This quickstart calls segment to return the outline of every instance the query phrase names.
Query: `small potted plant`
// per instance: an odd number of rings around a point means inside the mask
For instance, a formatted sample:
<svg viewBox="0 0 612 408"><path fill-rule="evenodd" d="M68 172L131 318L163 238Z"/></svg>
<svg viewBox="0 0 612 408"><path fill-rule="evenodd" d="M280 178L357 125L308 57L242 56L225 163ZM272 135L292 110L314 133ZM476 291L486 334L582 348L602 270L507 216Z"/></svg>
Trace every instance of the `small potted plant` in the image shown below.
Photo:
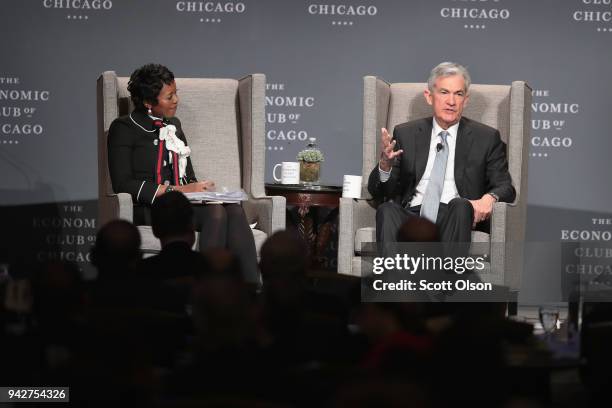
<svg viewBox="0 0 612 408"><path fill-rule="evenodd" d="M320 166L324 159L322 152L316 147L315 138L311 138L307 148L299 152L296 159L300 162L300 182L307 185L313 185L319 183L320 173Z"/></svg>

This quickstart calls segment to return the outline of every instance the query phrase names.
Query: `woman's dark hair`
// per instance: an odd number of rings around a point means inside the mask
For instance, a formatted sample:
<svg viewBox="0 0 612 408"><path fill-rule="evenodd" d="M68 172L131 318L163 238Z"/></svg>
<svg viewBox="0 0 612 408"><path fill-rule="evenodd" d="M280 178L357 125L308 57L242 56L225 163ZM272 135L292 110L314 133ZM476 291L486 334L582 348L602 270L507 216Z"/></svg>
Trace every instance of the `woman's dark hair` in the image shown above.
<svg viewBox="0 0 612 408"><path fill-rule="evenodd" d="M128 91L129 91L136 110L145 110L144 105L145 101L157 106L157 97L165 84L170 85L175 79L174 74L165 66L158 64L146 64L133 72L128 83Z"/></svg>

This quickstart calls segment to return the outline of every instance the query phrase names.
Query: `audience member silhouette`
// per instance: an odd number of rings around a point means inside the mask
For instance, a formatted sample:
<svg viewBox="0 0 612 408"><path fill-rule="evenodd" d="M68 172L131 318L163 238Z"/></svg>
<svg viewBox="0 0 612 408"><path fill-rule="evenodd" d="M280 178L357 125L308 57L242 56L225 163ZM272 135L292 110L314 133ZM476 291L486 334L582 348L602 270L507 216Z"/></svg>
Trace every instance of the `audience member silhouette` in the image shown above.
<svg viewBox="0 0 612 408"><path fill-rule="evenodd" d="M141 273L145 277L157 280L181 280L190 284L196 275L203 267L203 261L200 253L192 250L195 242L195 231L193 221L193 212L192 205L182 193L174 191L162 195L156 199L151 208L151 224L153 233L160 241L162 248L160 254L144 259L141 265Z"/></svg>
<svg viewBox="0 0 612 408"><path fill-rule="evenodd" d="M205 268L199 276L194 292L193 316L198 339L198 346L203 353L216 353L223 349L236 350L247 348L254 342L254 321L251 309L252 301L241 272L239 258L227 250L209 250L204 253Z"/></svg>
<svg viewBox="0 0 612 408"><path fill-rule="evenodd" d="M347 316L346 307L338 299L315 291L307 285L307 271L309 263L307 247L295 231L288 230L275 233L262 244L260 265L263 282L264 322L274 341L274 353L283 364L298 364L310 361L328 360L339 357L339 343L346 334Z"/></svg>
<svg viewBox="0 0 612 408"><path fill-rule="evenodd" d="M99 281L107 280L122 279L126 278L126 275L132 275L141 259L142 255L140 250L141 242L140 234L137 228L130 222L118 219L109 222L98 231L95 244L91 250L91 254L92 264L97 267Z"/></svg>
<svg viewBox="0 0 612 408"><path fill-rule="evenodd" d="M371 347L364 360L364 365L369 368L382 369L409 370L416 374L422 367L421 361L430 350L432 341L426 333L425 326L420 304L415 302L395 303L391 302L371 303L363 303L358 315L358 322L360 329L370 341ZM401 354L401 363L398 361Z"/></svg>
<svg viewBox="0 0 612 408"><path fill-rule="evenodd" d="M98 277L93 287L93 299L95 307L121 307L170 311L176 313L184 313L186 301L184 291L164 285L159 279L143 279L141 271L142 255L140 249L141 240L139 232L136 226L124 220L113 220L102 227L98 233L96 243L92 250L92 263L98 268Z"/></svg>
<svg viewBox="0 0 612 408"><path fill-rule="evenodd" d="M242 274L240 260L226 249L204 251L205 268L198 275L194 289L193 318L196 333L192 361L169 379L169 388L173 393L183 395L231 395L236 396L251 395L261 388L258 382L266 365L261 353L263 338L252 296Z"/></svg>

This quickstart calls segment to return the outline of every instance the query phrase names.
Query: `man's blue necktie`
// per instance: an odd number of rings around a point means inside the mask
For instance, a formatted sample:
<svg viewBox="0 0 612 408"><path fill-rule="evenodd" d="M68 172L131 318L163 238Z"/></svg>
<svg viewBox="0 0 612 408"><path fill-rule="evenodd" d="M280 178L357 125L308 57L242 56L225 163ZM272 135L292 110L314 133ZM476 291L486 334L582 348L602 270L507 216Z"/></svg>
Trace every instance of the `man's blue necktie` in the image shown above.
<svg viewBox="0 0 612 408"><path fill-rule="evenodd" d="M446 131L441 131L439 134L442 140L442 148L437 151L426 191L421 205L420 214L422 217L426 218L435 223L437 218L438 210L443 188L449 151L447 140L449 133Z"/></svg>

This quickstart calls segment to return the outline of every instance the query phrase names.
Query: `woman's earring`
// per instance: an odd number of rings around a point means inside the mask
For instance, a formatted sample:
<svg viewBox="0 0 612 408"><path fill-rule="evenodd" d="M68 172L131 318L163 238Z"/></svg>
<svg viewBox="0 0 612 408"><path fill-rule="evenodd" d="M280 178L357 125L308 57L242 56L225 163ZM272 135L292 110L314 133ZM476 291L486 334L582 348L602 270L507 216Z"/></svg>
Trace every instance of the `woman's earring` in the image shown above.
<svg viewBox="0 0 612 408"><path fill-rule="evenodd" d="M148 107L147 113L149 114L147 115L151 115L152 113L151 107Z"/></svg>

